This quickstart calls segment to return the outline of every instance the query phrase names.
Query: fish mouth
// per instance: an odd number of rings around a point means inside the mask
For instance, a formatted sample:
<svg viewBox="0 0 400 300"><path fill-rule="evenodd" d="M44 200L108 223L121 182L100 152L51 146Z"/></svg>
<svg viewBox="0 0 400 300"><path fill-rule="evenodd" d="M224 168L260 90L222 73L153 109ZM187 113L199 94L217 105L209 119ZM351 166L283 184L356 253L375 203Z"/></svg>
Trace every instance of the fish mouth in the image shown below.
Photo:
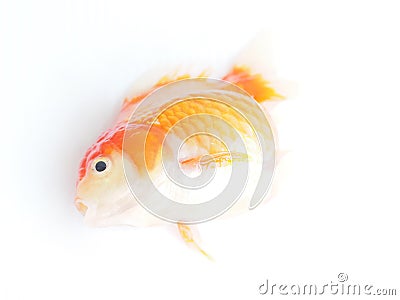
<svg viewBox="0 0 400 300"><path fill-rule="evenodd" d="M80 213L81 213L84 217L88 209L88 205L87 207L83 202L83 200L78 197L76 197L74 201L75 205L75 206Z"/></svg>
<svg viewBox="0 0 400 300"><path fill-rule="evenodd" d="M117 209L113 209L109 207L100 205L98 201L92 201L87 199L83 199L76 196L74 202L75 206L80 213L84 216L84 220L85 224L91 227L103 227L113 225L122 225L127 223L121 222L120 218L128 211L133 207L130 203L122 206L117 207Z"/></svg>

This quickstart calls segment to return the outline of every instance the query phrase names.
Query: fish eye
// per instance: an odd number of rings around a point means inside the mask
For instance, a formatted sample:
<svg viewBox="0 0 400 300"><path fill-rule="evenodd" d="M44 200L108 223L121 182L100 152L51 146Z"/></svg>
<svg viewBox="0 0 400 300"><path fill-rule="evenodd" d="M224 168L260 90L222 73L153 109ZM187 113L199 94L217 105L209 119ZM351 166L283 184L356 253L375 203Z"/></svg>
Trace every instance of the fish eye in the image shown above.
<svg viewBox="0 0 400 300"><path fill-rule="evenodd" d="M104 171L107 167L106 163L103 161L98 161L95 166L96 171L100 172Z"/></svg>
<svg viewBox="0 0 400 300"><path fill-rule="evenodd" d="M93 165L93 169L98 173L101 173L105 171L110 167L110 163L108 159L101 158L96 161L95 161Z"/></svg>

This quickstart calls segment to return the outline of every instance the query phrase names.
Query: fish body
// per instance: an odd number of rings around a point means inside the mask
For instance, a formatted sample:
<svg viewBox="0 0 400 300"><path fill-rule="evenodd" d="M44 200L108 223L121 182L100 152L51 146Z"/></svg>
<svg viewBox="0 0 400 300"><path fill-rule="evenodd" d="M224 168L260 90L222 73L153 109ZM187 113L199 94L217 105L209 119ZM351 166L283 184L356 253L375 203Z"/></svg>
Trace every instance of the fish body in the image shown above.
<svg viewBox="0 0 400 300"><path fill-rule="evenodd" d="M201 131L205 128L235 143L233 131L238 131L246 138L248 146L253 139L253 149L244 156L238 155L237 160L248 160L252 155L252 150L256 155L257 149L254 134L247 121L235 107L230 107L220 102L202 98L193 97L186 101L179 102L172 106L168 107L168 102L164 107L144 108L134 119L130 118L142 101L156 89L174 82L176 79L167 80L163 79L148 91L131 99L125 100L115 125L103 133L87 151L80 165L75 203L79 211L83 213L87 222L92 225L99 226L127 224L137 226L145 226L159 224L162 220L148 212L139 205L129 188L124 175L124 165L122 157L124 137L128 131L132 133L131 146L127 147L130 160L128 164L136 176L136 182L140 182L140 175L147 171L157 184L170 198L179 197L182 202L200 202L206 192L209 196L217 186L222 184L229 170L230 155L226 155L229 151L225 145L212 136L206 135L195 136L186 142L179 153L172 153L171 161L174 156L178 158L182 167L189 176L199 172L201 158L208 154L216 164L220 172L218 180L205 191L196 195L193 191L181 192L174 192L165 176L161 170L161 151L166 134L173 130L172 136L176 139L183 139L191 132ZM279 97L260 74L252 74L248 68L235 66L222 80L232 83L246 91L256 101L260 102ZM196 118L195 122L187 122L175 127L179 122L193 115L205 115L201 118ZM215 121L210 115L226 121L233 126L216 126ZM146 151L138 147L143 140L146 135ZM144 151L146 160L142 161L135 156L143 156ZM217 91L212 91L209 98L214 98ZM176 78L181 81L189 76ZM271 135L267 139L274 140Z"/></svg>
<svg viewBox="0 0 400 300"><path fill-rule="evenodd" d="M75 201L76 208L85 216L86 223L93 226L125 225L140 226L149 226L164 223L165 219L143 207L137 197L156 198L152 189L155 185L158 191L166 197L180 203L191 204L201 203L207 198L216 196L227 183L232 170L233 162L244 163L250 169L246 184L247 188L228 211L240 211L249 206L249 200L257 187L257 179L265 167L260 156L260 135L271 158L268 172L273 173L274 159L274 138L270 130L263 132L255 130L264 126L265 118L259 118L256 111L261 102L282 98L271 86L261 73L254 72L248 65L234 65L230 71L220 79L221 85L210 80L204 73L197 76L184 75L173 77L164 76L154 86L135 96L124 100L121 110L114 125L104 132L86 152L80 164ZM146 101L161 90L180 82L184 82L196 78L201 85L209 85L209 92L201 95L188 91L188 97L177 100L163 102L163 94L160 101ZM200 175L208 174L214 176L209 185L200 191L178 187L165 170L169 165L179 180L184 177L193 178ZM190 240L185 216L180 216L177 221L182 236L186 241ZM245 154L239 146L237 151L228 146L239 145L238 139L244 141L246 148ZM228 105L223 101L214 101L220 97L231 98L233 105ZM131 185L127 173L132 174ZM230 125L225 127L220 121ZM178 142L179 147L171 147ZM204 133L199 135L194 132Z"/></svg>

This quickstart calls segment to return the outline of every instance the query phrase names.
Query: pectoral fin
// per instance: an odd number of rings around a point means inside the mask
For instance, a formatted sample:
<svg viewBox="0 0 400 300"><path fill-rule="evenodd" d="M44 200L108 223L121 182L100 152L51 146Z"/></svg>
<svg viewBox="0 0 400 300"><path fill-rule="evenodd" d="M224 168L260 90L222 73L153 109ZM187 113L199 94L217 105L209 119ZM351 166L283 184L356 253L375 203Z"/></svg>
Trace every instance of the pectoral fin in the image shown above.
<svg viewBox="0 0 400 300"><path fill-rule="evenodd" d="M193 167L208 167L215 163L220 167L231 165L233 161L248 161L248 155L244 153L228 152L220 152L218 153L209 154L186 159L179 162L184 168Z"/></svg>

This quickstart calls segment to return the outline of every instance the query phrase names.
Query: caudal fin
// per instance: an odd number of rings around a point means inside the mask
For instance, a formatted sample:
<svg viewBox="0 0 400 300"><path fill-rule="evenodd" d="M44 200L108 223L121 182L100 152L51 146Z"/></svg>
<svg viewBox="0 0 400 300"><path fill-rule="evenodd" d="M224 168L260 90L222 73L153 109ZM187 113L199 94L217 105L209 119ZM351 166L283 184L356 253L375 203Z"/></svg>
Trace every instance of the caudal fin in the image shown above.
<svg viewBox="0 0 400 300"><path fill-rule="evenodd" d="M260 74L256 74L252 73L249 67L245 66L234 66L232 70L226 75L222 79L232 83L238 86L254 97L255 101L261 102L269 100L284 99L284 96L279 94L271 87L269 82Z"/></svg>
<svg viewBox="0 0 400 300"><path fill-rule="evenodd" d="M271 100L278 100L286 98L292 95L295 89L295 84L284 80L280 79L275 68L273 50L273 38L267 33L263 31L257 34L239 53L232 61L233 68L222 78L237 85L246 91L251 95L259 102Z"/></svg>

